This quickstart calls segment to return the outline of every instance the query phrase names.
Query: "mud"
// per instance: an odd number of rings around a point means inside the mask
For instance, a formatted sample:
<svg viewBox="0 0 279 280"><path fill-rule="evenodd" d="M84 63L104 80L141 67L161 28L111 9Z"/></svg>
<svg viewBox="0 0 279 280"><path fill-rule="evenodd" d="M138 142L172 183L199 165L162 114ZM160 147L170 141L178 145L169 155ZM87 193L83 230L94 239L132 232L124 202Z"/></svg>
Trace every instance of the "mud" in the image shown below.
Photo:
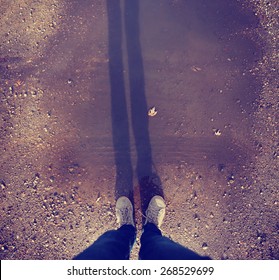
<svg viewBox="0 0 279 280"><path fill-rule="evenodd" d="M137 241L132 253L132 259L137 259L142 215L140 200L142 193L139 183L141 177L153 171L158 174L167 204L167 212L162 230L165 235L199 253L217 259L278 259L278 146L278 57L276 53L278 34L276 1L187 0L121 1L55 1L14 0L1 2L0 14L1 140L0 180L1 186L0 259L70 259L89 245L102 233L117 226L114 213L115 199L120 195L134 196L138 233ZM155 105L158 114L150 118L146 112Z"/></svg>

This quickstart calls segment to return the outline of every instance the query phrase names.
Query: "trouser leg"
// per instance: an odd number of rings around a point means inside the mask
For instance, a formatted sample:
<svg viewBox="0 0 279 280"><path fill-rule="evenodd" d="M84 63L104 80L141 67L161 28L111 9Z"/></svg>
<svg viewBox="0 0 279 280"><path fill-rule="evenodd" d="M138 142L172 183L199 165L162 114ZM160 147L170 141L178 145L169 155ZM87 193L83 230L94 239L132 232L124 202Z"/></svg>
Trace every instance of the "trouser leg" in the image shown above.
<svg viewBox="0 0 279 280"><path fill-rule="evenodd" d="M163 236L160 230L155 225L151 223L147 223L144 227L144 231L141 237L141 248L139 254L140 259L147 260L194 260L209 259L211 258L201 256L187 248L173 241L168 238Z"/></svg>
<svg viewBox="0 0 279 280"><path fill-rule="evenodd" d="M111 230L106 232L97 239L93 244L78 255L73 259L78 260L120 260L129 259L130 252L135 241L136 235L136 229L131 225L122 225L119 229L115 230Z"/></svg>

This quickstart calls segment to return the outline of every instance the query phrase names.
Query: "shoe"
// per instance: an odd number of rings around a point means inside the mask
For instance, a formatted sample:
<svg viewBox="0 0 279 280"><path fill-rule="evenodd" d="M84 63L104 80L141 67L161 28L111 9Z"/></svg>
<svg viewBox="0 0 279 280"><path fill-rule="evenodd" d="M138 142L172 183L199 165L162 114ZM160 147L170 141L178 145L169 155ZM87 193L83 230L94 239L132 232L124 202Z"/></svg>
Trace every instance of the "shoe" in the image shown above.
<svg viewBox="0 0 279 280"><path fill-rule="evenodd" d="M152 223L156 225L159 229L161 226L165 215L165 211L166 205L164 200L163 197L156 195L154 196L153 196L149 203L148 207L146 211L146 220L145 224L148 223Z"/></svg>
<svg viewBox="0 0 279 280"><path fill-rule="evenodd" d="M131 202L127 197L123 196L119 198L118 199L116 203L116 215L117 221L120 225L120 227L123 225L131 225L135 226L133 214L133 206Z"/></svg>

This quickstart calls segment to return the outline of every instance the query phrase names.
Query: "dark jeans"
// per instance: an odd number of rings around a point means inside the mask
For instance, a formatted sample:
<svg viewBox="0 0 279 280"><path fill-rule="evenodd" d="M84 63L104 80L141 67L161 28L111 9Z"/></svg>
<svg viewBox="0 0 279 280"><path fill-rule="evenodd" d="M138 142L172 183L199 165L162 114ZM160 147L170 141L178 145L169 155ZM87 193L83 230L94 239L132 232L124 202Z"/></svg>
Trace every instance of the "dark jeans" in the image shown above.
<svg viewBox="0 0 279 280"><path fill-rule="evenodd" d="M116 230L107 231L102 235L88 248L74 258L76 260L123 260L128 259L136 237L136 229L131 225L124 225ZM144 230L141 239L141 246L139 254L139 258L143 260L207 260L211 258L207 257L203 257L162 235L161 231L152 223L148 223L144 226Z"/></svg>

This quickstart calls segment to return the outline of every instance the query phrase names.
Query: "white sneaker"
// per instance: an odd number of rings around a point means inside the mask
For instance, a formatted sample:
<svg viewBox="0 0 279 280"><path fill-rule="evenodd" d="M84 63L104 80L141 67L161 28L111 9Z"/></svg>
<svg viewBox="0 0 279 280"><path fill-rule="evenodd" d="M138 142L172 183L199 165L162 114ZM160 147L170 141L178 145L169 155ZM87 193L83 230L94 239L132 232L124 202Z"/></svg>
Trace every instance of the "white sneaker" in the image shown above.
<svg viewBox="0 0 279 280"><path fill-rule="evenodd" d="M131 225L135 226L133 214L133 207L131 201L125 196L119 197L116 203L116 215L117 221L120 225L120 227L123 225Z"/></svg>
<svg viewBox="0 0 279 280"><path fill-rule="evenodd" d="M154 196L153 196L149 203L148 207L146 211L146 220L145 224L147 223L151 223L155 224L159 229L161 226L165 215L165 211L166 205L164 200L163 197L156 195Z"/></svg>

